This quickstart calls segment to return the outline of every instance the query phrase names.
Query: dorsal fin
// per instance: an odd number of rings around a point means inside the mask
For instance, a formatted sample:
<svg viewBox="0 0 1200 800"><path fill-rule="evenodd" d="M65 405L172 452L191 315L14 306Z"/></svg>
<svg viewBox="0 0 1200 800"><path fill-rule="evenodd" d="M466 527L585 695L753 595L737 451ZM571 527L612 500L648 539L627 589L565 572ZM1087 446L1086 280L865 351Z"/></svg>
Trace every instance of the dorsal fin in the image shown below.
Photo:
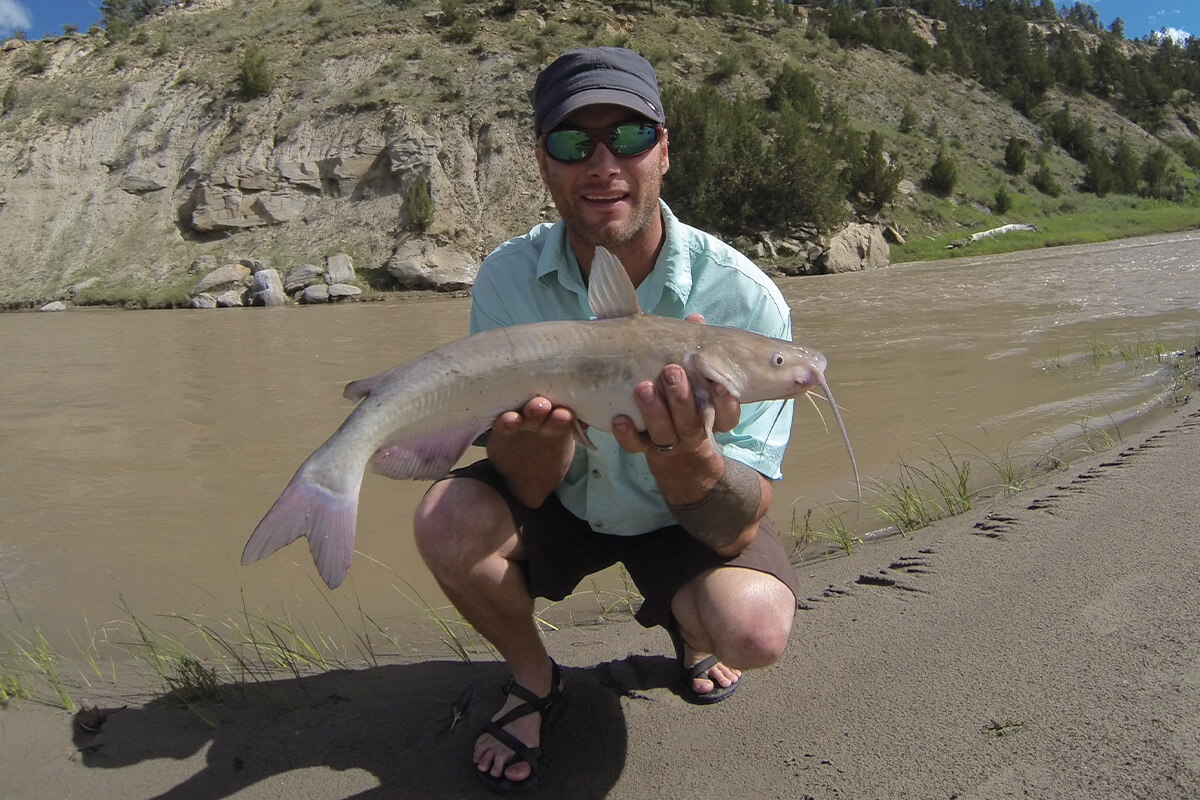
<svg viewBox="0 0 1200 800"><path fill-rule="evenodd" d="M635 316L642 313L635 289L625 269L617 257L602 247L597 246L592 262L588 285L588 297L590 306L598 319L608 319Z"/></svg>

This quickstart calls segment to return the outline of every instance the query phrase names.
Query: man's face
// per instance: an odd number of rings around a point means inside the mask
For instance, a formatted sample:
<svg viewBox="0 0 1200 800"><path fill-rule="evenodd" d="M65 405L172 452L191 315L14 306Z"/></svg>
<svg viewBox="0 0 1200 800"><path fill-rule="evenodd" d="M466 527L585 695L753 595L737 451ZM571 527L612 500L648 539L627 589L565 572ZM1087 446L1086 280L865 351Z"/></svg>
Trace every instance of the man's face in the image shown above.
<svg viewBox="0 0 1200 800"><path fill-rule="evenodd" d="M642 154L618 157L604 144L597 143L589 157L579 162L563 163L550 158L540 147L536 152L541 175L569 231L587 244L620 250L644 236L655 236L655 247L661 234L658 200L663 176L669 165L666 130L654 147ZM584 108L571 115L559 126L591 130L604 129L626 122L642 120L636 113L618 106L598 105Z"/></svg>

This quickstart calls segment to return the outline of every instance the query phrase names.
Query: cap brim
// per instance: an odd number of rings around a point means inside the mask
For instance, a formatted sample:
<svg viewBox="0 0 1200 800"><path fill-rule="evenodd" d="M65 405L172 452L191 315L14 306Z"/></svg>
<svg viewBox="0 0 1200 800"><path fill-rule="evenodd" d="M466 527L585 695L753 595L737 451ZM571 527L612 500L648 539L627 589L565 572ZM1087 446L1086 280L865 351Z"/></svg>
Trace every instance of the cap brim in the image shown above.
<svg viewBox="0 0 1200 800"><path fill-rule="evenodd" d="M569 115L582 108L594 105L615 105L623 107L656 122L663 123L663 111L638 95L627 91L609 88L599 88L581 91L571 95L545 116L540 134L557 128Z"/></svg>

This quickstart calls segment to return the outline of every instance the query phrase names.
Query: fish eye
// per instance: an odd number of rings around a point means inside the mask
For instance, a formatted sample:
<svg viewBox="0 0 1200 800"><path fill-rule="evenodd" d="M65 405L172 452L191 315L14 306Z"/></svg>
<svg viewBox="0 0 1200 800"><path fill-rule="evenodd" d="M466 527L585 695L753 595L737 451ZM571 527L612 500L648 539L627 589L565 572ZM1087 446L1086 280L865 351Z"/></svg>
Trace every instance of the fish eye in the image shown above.
<svg viewBox="0 0 1200 800"><path fill-rule="evenodd" d="M777 352L770 357L771 364L776 367L782 367L786 363L786 359L783 353Z"/></svg>

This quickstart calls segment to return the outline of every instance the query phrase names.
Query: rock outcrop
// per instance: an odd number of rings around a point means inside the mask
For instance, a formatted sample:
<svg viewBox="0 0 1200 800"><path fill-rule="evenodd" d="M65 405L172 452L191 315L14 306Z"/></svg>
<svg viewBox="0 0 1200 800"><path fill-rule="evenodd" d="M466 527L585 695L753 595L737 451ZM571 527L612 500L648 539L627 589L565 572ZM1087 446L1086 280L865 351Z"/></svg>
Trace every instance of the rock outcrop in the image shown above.
<svg viewBox="0 0 1200 800"><path fill-rule="evenodd" d="M877 225L861 223L853 223L831 238L828 251L824 255L821 261L824 271L831 273L876 269L887 266L890 262L890 248L884 236L883 228Z"/></svg>
<svg viewBox="0 0 1200 800"><path fill-rule="evenodd" d="M289 301L309 283L293 281L284 263L316 262L334 246L346 248L373 271L394 265L405 285L444 288L468 286L479 261L496 243L539 222L548 198L538 179L527 117L508 113L491 92L476 91L469 106L447 101L428 110L402 102L349 108L321 102L322 97L353 97L346 87L375 77L383 56L397 46L329 58L302 83L284 78L269 96L244 101L225 83L197 78L211 65L189 63L193 50L177 46L168 57L147 58L130 44L110 45L102 33L44 38L48 65L36 75L26 70L28 43L9 40L0 51L0 92L11 86L18 106L0 111L0 302L29 305L69 296L70 287L95 279L88 297L103 297L109 287L182 284L191 272L199 282L245 253L271 254ZM251 278L239 272L237 285L196 285L193 305L231 304L230 291L243 290L242 302L277 303L276 290L258 286L247 296ZM148 22L151 27L200 23L231 13L228 3L204 1L162 11ZM529 75L513 73L512 55L490 55L478 65L480 81L526 83ZM434 201L434 216L417 227L408 208L409 189L420 181ZM23 98L61 96L72 99L59 110L23 109ZM356 279L338 274L328 285L361 287ZM126 53L123 68L114 71L114 52ZM357 292L339 289L331 297L355 297ZM416 88L413 104L426 101Z"/></svg>

